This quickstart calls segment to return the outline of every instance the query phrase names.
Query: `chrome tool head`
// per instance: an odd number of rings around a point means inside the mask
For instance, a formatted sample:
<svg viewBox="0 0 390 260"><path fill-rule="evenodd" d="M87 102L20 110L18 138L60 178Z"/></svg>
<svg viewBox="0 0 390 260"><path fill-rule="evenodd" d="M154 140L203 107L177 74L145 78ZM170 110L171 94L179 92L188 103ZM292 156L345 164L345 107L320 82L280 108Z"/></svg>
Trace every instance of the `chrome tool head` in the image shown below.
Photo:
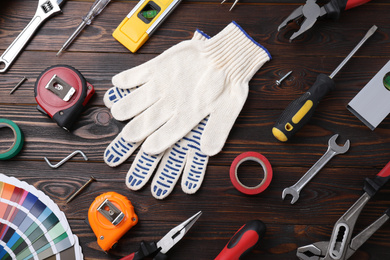
<svg viewBox="0 0 390 260"><path fill-rule="evenodd" d="M177 242L181 240L188 231L202 214L202 211L200 211L194 215L174 228L169 231L161 240L157 242L157 247L162 249L159 251L164 254L166 254Z"/></svg>
<svg viewBox="0 0 390 260"><path fill-rule="evenodd" d="M302 17L303 15L303 11L302 13L303 6L300 6L294 10L283 22L279 25L278 30L279 31L287 26L287 24L288 24L294 20L296 20Z"/></svg>
<svg viewBox="0 0 390 260"><path fill-rule="evenodd" d="M289 188L285 188L282 193L282 199L284 200L286 196L287 195L291 195L292 197L291 205L292 204L294 204L299 198L299 191L293 187L287 187Z"/></svg>
<svg viewBox="0 0 390 260"><path fill-rule="evenodd" d="M316 242L316 243L300 247L297 250L297 257L302 260L322 260L325 255L325 253L329 244L329 242L322 241L324 242Z"/></svg>
<svg viewBox="0 0 390 260"><path fill-rule="evenodd" d="M338 136L338 134L335 134L329 139L328 144L329 148L337 154L343 154L347 152L349 150L350 146L350 142L348 139L343 146L338 145L336 142L336 140Z"/></svg>
<svg viewBox="0 0 390 260"><path fill-rule="evenodd" d="M316 5L316 0L307 0L305 4L305 5L299 7L292 12L282 23L278 28L278 31L287 26L287 24L295 20L302 18L303 20L301 24L300 29L296 32L290 37L290 42L308 30L314 25L318 18L322 17L326 14L326 10L322 7L320 7L317 3Z"/></svg>

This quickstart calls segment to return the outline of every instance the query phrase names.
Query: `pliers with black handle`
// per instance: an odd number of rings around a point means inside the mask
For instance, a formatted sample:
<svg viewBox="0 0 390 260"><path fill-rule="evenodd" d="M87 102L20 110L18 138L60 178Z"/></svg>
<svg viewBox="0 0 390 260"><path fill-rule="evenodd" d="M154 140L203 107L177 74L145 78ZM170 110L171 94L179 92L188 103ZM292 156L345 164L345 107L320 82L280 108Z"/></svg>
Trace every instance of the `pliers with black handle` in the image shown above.
<svg viewBox="0 0 390 260"><path fill-rule="evenodd" d="M140 260L145 259L162 260L166 260L169 258L166 254L176 243L180 241L198 219L201 216L202 212L200 211L191 217L177 226L172 229L161 239L157 242L151 242L149 243L142 241L138 250L130 255L121 258L121 260Z"/></svg>

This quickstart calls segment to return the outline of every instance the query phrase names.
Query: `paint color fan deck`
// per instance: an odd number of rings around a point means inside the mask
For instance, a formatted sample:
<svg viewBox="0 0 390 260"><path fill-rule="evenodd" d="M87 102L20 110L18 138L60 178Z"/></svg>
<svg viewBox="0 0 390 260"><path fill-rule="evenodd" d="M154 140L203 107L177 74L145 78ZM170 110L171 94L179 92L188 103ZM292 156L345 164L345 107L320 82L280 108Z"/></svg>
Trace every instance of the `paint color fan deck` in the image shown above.
<svg viewBox="0 0 390 260"><path fill-rule="evenodd" d="M8 260L13 259L22 260L26 259L75 260L79 260L83 259L82 251L77 236L73 235L65 215L51 199L41 191L37 190L34 186L30 185L15 178L0 174L0 260Z"/></svg>

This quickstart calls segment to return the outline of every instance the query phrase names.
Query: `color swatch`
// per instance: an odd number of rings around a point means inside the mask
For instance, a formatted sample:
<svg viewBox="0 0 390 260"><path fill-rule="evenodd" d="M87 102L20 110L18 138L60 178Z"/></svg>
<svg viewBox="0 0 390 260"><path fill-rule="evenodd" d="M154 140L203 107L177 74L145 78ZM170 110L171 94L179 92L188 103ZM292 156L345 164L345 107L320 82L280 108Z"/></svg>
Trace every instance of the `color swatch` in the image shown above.
<svg viewBox="0 0 390 260"><path fill-rule="evenodd" d="M51 199L41 191L39 191L33 186L19 180L15 178L0 174L0 260L4 260L15 259L19 260L28 259L48 259L52 260L57 259L76 260L83 259L83 255L77 237L72 232L65 216L65 215Z"/></svg>

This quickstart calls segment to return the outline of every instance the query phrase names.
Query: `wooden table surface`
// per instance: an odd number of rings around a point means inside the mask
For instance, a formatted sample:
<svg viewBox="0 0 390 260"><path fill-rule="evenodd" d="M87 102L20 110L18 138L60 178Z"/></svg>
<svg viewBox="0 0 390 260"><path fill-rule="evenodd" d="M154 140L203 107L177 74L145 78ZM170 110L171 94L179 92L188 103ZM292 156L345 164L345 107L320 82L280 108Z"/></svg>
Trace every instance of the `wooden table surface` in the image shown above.
<svg viewBox="0 0 390 260"><path fill-rule="evenodd" d="M0 162L0 172L27 182L48 195L65 213L73 231L79 237L85 259L117 259L136 250L142 240L157 241L173 227L200 210L204 213L182 241L169 252L170 259L214 259L239 227L249 220L260 219L267 225L267 232L260 244L246 259L259 259L276 260L296 259L296 248L315 242L329 240L334 223L362 194L364 177L374 177L390 160L390 120L388 116L373 132L346 109L348 103L384 65L390 59L390 33L389 16L390 4L383 0L377 0L346 12L338 21L320 20L300 38L290 43L289 38L299 26L293 24L278 33L277 27L292 11L305 2L292 0L243 0L229 13L231 2L221 5L219 1L199 0L184 0L140 50L135 54L131 53L110 35L137 2L113 0L100 15L77 38L65 53L59 57L55 55L92 5L92 0L68 0L62 7L63 13L52 17L42 26L10 69L0 76L0 117L12 120L19 125L25 136L25 144L20 154L10 160ZM234 19L257 41L268 49L274 58L258 71L250 82L249 96L222 151L210 159L202 188L194 195L185 195L178 185L167 199L160 201L153 198L150 192L150 183L140 191L134 192L126 188L124 179L135 155L119 167L111 168L103 162L103 152L125 124L114 119L103 103L103 95L111 86L111 78L117 73L148 61L173 45L190 38L197 27L210 35L215 35ZM36 109L33 88L38 75L46 68L58 64L70 65L78 69L96 89L96 93L70 133L63 130ZM271 128L285 107L309 88L319 73L330 74L362 38L368 29L375 23L379 28L335 78L336 89L324 98L310 122L289 142L281 143L272 136ZM118 247L107 255L98 247L95 235L84 222L89 207L95 197L110 190L125 195L133 204L140 220L119 242ZM253 196L243 195L233 187L229 177L229 168L235 157L246 151L256 151L266 156L272 165L274 175L271 185L263 193ZM0 4L0 53L5 50L33 17L38 0L2 0ZM328 140L335 133L339 134L339 145L350 139L351 147L348 153L334 157L303 190L297 204L290 205L291 197L283 201L281 197L283 189L294 184L326 151ZM350 259L359 260L373 259L377 260L390 259L390 226L388 222L366 242ZM390 188L388 185L368 204L357 222L355 234L383 214L390 204ZM255 163L242 167L241 180L248 185L256 185L262 175ZM78 155L58 169L51 169L42 158L46 156L55 163L79 148L90 158L86 162ZM66 199L92 175L98 179L71 203L65 204ZM2 127L0 150L4 150L12 139L12 134ZM24 75L29 79L13 94L9 96L9 91ZM290 70L293 74L278 87L274 82Z"/></svg>

